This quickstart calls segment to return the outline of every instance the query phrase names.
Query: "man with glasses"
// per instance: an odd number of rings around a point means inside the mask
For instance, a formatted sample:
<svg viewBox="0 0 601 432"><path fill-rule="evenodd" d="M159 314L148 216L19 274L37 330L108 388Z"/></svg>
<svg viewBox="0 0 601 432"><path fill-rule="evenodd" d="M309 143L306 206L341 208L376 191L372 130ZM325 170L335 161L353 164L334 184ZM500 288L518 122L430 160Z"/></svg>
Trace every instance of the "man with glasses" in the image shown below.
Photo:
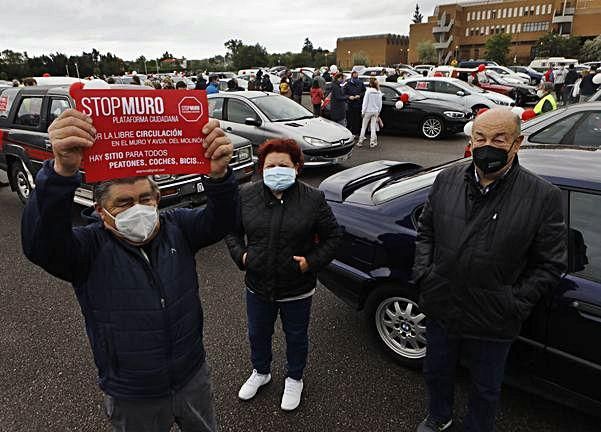
<svg viewBox="0 0 601 432"><path fill-rule="evenodd" d="M95 207L99 221L84 227L72 227L71 212L74 195L82 180L80 169L84 149L92 146L96 133L90 117L71 109L62 113L48 129L55 159L45 162L36 179L36 186L25 209L22 224L22 245L27 258L51 274L72 284L85 319L86 330L98 371L99 384L105 395L105 409L114 431L127 432L132 431L167 432L175 422L183 432L192 431L212 432L216 430L211 383L202 340L203 315L200 301L195 255L201 248L221 240L234 224L236 216L237 184L228 165L234 149L215 119L204 127L206 156L211 160L211 173L203 181L208 200L206 208L173 210L158 214L160 194L156 183L146 176L101 182L95 189Z"/></svg>
<svg viewBox="0 0 601 432"><path fill-rule="evenodd" d="M456 165L443 171L437 176L419 220L414 269L414 281L420 290L420 305L428 318L426 336L428 347L424 365L424 373L429 401L427 418L418 427L418 432L444 431L452 426L455 372L460 356L467 359L471 382L468 410L463 424L465 432L488 432L494 429L495 414L500 395L506 360L512 343L520 332L521 326L534 307L558 282L566 267L566 229L563 218L561 193L557 188L519 165L517 153L523 140L520 129L520 119L509 110L501 108L487 111L475 118L471 138L473 162L467 166Z"/></svg>

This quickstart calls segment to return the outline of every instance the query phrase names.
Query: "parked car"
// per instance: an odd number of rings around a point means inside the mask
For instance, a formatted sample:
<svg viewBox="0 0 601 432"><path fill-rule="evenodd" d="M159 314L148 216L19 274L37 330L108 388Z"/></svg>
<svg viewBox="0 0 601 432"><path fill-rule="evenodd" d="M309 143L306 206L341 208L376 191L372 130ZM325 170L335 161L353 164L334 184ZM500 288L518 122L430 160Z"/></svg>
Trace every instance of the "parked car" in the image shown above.
<svg viewBox="0 0 601 432"><path fill-rule="evenodd" d="M516 105L521 107L537 103L540 99L537 93L536 87L519 83L515 81L511 81L491 70L486 70L486 77L491 84L511 87L510 95L516 101ZM480 77L480 84L482 84L482 80Z"/></svg>
<svg viewBox="0 0 601 432"><path fill-rule="evenodd" d="M540 58L532 60L529 67L543 73L551 67L556 68L563 65L568 66L571 64L577 65L579 60L561 57L550 57L548 58Z"/></svg>
<svg viewBox="0 0 601 432"><path fill-rule="evenodd" d="M523 145L538 146L558 145L590 148L594 149L601 148L601 102L588 102L581 104L576 104L550 111L527 122L522 133L525 137ZM595 95L601 98L601 90Z"/></svg>
<svg viewBox="0 0 601 432"><path fill-rule="evenodd" d="M228 90L228 82L232 79L236 79L238 86L244 90L246 90L248 86L248 81L244 79L234 78L229 78L225 79L221 78L220 80L219 78L219 90L224 92Z"/></svg>
<svg viewBox="0 0 601 432"><path fill-rule="evenodd" d="M475 60L461 61L457 66L460 68L478 68L479 65L484 64L485 66L490 65L495 66L499 65L495 62L490 60L478 59L480 60Z"/></svg>
<svg viewBox="0 0 601 432"><path fill-rule="evenodd" d="M465 110L464 106L452 102L426 97L421 93L408 86L402 84L384 82L380 84L380 89L383 93L382 110L380 114L383 124L383 132L392 133L403 133L418 134L427 139L440 139L446 136L463 131L464 126L472 117L472 110ZM403 93L407 94L410 100L399 109L397 105ZM329 104L322 108L322 116L329 117Z"/></svg>
<svg viewBox="0 0 601 432"><path fill-rule="evenodd" d="M515 72L523 73L529 76L531 81L532 86L533 85L538 85L540 82L543 76L543 74L535 70L528 66L509 66L509 69L513 70Z"/></svg>
<svg viewBox="0 0 601 432"><path fill-rule="evenodd" d="M421 74L423 74L423 71L425 71L429 73L435 66L435 65L424 64L420 64L413 67L413 69L417 72Z"/></svg>
<svg viewBox="0 0 601 432"><path fill-rule="evenodd" d="M515 101L509 97L493 92L489 92L478 87L455 78L435 77L413 77L403 81L403 83L417 90L426 97L443 100L463 105L465 111L471 111L475 114L479 110L483 108L492 108L500 106L511 106L515 105Z"/></svg>
<svg viewBox="0 0 601 432"><path fill-rule="evenodd" d="M504 66L493 65L489 65L485 68L490 71L494 71L504 79L508 81L513 82L529 85L531 84L531 80L529 75L521 72L516 72Z"/></svg>
<svg viewBox="0 0 601 432"><path fill-rule="evenodd" d="M47 131L52 121L67 109L75 106L69 95L69 87L51 87L37 86L32 87L0 89L0 170L7 172L11 188L22 202L26 202L34 186L34 179L45 160L51 159L53 155ZM161 194L161 207L189 206L203 203L206 199L203 192L200 175L155 175ZM254 167L251 143L246 139L229 134L235 149L231 166L240 182L249 181L254 173ZM85 182L85 171L84 182L75 194L74 202L86 206L93 205L93 186ZM121 86L115 88L141 89L140 86Z"/></svg>
<svg viewBox="0 0 601 432"><path fill-rule="evenodd" d="M304 154L305 166L312 166L338 163L347 159L351 156L354 144L353 137L349 130L338 124L320 117L315 118L313 114L301 105L286 97L277 94L254 91L223 93L209 95L209 116L220 120L224 130L244 137L250 140L255 148L268 139L277 138L292 138L300 145Z"/></svg>
<svg viewBox="0 0 601 432"><path fill-rule="evenodd" d="M413 264L417 221L435 177L446 167L457 164L468 167L472 160L466 159L425 170L413 163L390 161L375 161L340 172L324 180L320 187L345 234L336 259L318 275L320 282L354 309L363 311L375 340L391 355L402 364L419 368L426 352L426 316L421 312L417 289L409 282ZM565 218L569 228L569 269L556 289L537 305L512 348L508 363L508 381L547 397L599 415L601 411L601 345L595 342L601 330L601 237L599 227L601 215L601 150L564 148L524 149L519 152L520 164L562 188Z"/></svg>

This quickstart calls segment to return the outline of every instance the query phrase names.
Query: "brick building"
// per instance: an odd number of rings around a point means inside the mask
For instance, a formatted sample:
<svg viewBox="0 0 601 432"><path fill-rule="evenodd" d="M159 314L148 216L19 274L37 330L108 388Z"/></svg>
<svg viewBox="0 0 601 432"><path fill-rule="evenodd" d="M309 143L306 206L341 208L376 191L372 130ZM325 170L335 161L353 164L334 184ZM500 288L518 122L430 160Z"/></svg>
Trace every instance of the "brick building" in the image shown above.
<svg viewBox="0 0 601 432"><path fill-rule="evenodd" d="M392 34L381 34L375 35L351 37L345 37L337 39L336 56L337 54L336 64L343 69L348 70L354 65L353 59L357 56L361 56L367 58L370 66L383 65L390 65L407 62L409 51L409 37Z"/></svg>
<svg viewBox="0 0 601 432"><path fill-rule="evenodd" d="M421 63L417 48L419 43L428 40L433 43L438 55L438 63L447 64L454 58L459 60L485 58L485 42L492 34L507 33L512 35L509 57L519 63L528 63L535 56L537 40L551 31L568 36L595 37L601 33L601 0L483 0L478 1L439 5L425 23L411 24L409 40L408 59L409 63Z"/></svg>

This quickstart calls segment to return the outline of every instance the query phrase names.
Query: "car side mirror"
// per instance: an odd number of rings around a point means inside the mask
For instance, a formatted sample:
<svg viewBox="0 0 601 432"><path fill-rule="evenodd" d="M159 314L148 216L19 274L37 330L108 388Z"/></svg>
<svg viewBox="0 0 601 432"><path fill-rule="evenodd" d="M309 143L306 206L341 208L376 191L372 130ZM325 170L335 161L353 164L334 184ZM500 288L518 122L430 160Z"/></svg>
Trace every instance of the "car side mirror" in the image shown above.
<svg viewBox="0 0 601 432"><path fill-rule="evenodd" d="M456 93L458 97L459 96L461 97L465 96L465 92L461 91L457 91Z"/></svg>
<svg viewBox="0 0 601 432"><path fill-rule="evenodd" d="M249 117L245 119L245 125L258 127L261 126L262 123L260 119L256 118Z"/></svg>

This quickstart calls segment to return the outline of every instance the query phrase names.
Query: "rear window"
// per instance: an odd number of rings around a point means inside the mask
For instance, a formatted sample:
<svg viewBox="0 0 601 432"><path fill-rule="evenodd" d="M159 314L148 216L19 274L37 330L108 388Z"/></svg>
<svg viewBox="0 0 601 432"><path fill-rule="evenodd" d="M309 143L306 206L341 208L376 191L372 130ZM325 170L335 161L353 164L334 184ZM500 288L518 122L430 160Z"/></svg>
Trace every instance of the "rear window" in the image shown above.
<svg viewBox="0 0 601 432"><path fill-rule="evenodd" d="M415 176L407 178L403 178L380 189L375 192L372 198L374 204L378 205L418 190L432 186L436 178L442 169L423 174L419 174Z"/></svg>

